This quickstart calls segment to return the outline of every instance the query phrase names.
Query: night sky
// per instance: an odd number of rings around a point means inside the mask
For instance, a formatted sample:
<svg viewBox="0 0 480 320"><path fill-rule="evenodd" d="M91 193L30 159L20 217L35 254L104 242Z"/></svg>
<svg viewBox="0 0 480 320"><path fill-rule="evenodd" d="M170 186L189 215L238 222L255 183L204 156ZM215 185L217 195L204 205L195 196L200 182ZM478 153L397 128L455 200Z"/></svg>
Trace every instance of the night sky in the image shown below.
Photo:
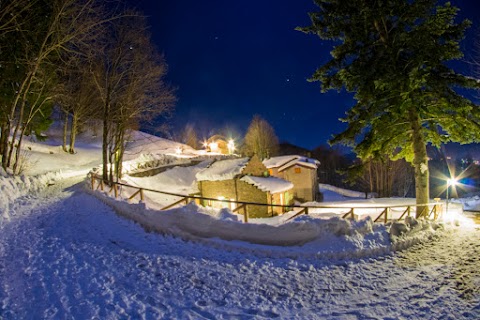
<svg viewBox="0 0 480 320"><path fill-rule="evenodd" d="M310 25L308 13L317 9L312 0L246 0L238 1L216 0L130 0L131 4L149 17L153 41L164 55L169 66L167 81L177 89L178 100L173 117L170 121L173 131L180 130L188 123L195 125L202 137L227 128L235 139L243 136L254 114L259 114L273 126L280 141L286 141L310 149L327 142L331 135L342 131L346 126L338 120L353 103L351 94L333 91L321 94L319 82L306 82L317 68L329 60L332 43L321 41L318 37L295 31L295 27ZM452 0L453 4L461 8L460 17L472 20L473 24L462 44L465 59L473 59L475 35L480 29L480 0ZM455 63L455 69L464 73L473 74L469 63Z"/></svg>

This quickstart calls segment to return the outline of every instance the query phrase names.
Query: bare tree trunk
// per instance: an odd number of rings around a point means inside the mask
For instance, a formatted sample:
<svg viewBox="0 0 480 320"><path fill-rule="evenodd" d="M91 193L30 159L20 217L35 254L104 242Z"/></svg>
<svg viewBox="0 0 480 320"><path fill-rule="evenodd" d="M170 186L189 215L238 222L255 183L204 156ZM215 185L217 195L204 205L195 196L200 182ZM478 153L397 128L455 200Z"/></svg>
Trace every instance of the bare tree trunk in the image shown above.
<svg viewBox="0 0 480 320"><path fill-rule="evenodd" d="M64 111L64 119L63 136L63 143L62 148L64 152L68 152L67 147L67 135L68 131L69 113L66 111Z"/></svg>
<svg viewBox="0 0 480 320"><path fill-rule="evenodd" d="M370 160L369 165L368 171L369 177L368 176L369 182L369 188L370 196L373 192L373 182L372 167L372 163ZM368 194L367 192L366 198L368 198Z"/></svg>
<svg viewBox="0 0 480 320"><path fill-rule="evenodd" d="M7 167L10 167L14 148L15 148L15 139L16 139L18 132L23 121L24 115L25 104L25 100L23 100L22 103L20 110L20 114L11 139L11 144L9 152L8 151ZM19 146L16 147L17 149Z"/></svg>
<svg viewBox="0 0 480 320"><path fill-rule="evenodd" d="M26 127L26 125L24 124L21 129L15 154L15 161L13 167L13 174L17 174L18 173L17 170L21 160L20 157L21 147L25 131Z"/></svg>
<svg viewBox="0 0 480 320"><path fill-rule="evenodd" d="M123 157L125 149L125 129L123 129L120 135L119 143L117 152L117 156L116 160L117 166L116 165L117 171L117 181L122 178L123 162Z"/></svg>
<svg viewBox="0 0 480 320"><path fill-rule="evenodd" d="M7 158L3 156L7 153L6 152L8 144L9 131L9 127L7 122L3 123L1 128L0 145L0 155L2 158L2 165L4 157L5 159Z"/></svg>
<svg viewBox="0 0 480 320"><path fill-rule="evenodd" d="M415 108L410 108L410 119L412 131L412 145L414 156L413 164L415 177L416 199L417 205L421 204L425 204L429 202L429 180L428 159L423 135L422 135L420 118ZM416 216L418 219L421 215L429 207L423 206L418 206L416 212Z"/></svg>
<svg viewBox="0 0 480 320"><path fill-rule="evenodd" d="M109 161L108 154L108 148L109 132L108 127L109 129L109 123L108 119L110 115L110 107L108 99L108 93L107 96L107 100L104 105L103 124L102 150L103 169L102 171L103 179L104 181L108 181L108 165Z"/></svg>
<svg viewBox="0 0 480 320"><path fill-rule="evenodd" d="M76 153L75 152L75 146L76 136L78 129L78 123L79 117L77 113L75 112L74 111L72 118L72 124L70 136L70 147L69 152L72 154Z"/></svg>
<svg viewBox="0 0 480 320"><path fill-rule="evenodd" d="M9 149L8 144L11 127L11 121L7 120L5 127L3 128L2 135L2 142L1 140L2 146L2 167L6 170L8 166L7 164L8 162L8 153Z"/></svg>

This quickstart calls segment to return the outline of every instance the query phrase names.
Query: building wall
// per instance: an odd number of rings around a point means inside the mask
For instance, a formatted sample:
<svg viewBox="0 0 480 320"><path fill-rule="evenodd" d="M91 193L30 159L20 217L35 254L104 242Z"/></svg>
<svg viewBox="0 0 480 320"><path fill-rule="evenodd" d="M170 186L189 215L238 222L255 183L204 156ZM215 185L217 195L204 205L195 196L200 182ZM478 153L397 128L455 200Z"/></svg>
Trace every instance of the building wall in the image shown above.
<svg viewBox="0 0 480 320"><path fill-rule="evenodd" d="M226 180L222 181L201 181L198 186L203 197L218 199L219 197L223 197L226 199L232 199L237 201L252 202L266 204L270 203L268 199L269 193L261 190L243 181L237 180ZM247 210L250 218L268 217L272 215L271 211L271 207L251 205L247 205ZM218 208L221 206L221 202L211 202L213 203L204 202L203 205L210 205ZM230 206L225 204L224 207L229 207L233 210L236 205Z"/></svg>
<svg viewBox="0 0 480 320"><path fill-rule="evenodd" d="M316 170L297 165L295 165L277 174L277 176L293 183L294 187L292 191L295 197L301 201L315 201L318 188ZM300 173L297 173L296 170L300 170Z"/></svg>
<svg viewBox="0 0 480 320"><path fill-rule="evenodd" d="M281 205L289 205L293 203L293 197L291 192L287 191L287 192L273 194L272 203L272 204ZM281 207L272 207L272 211L277 214L282 214L285 212L285 208ZM283 198L283 202L282 204L282 199L280 198Z"/></svg>

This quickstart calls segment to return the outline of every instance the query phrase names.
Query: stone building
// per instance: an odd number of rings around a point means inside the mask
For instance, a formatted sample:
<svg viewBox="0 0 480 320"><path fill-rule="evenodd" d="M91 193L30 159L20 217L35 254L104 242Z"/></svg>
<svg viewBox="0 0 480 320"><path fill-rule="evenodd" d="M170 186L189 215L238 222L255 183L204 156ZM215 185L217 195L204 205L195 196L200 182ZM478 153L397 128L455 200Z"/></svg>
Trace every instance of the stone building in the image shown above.
<svg viewBox="0 0 480 320"><path fill-rule="evenodd" d="M294 184L293 193L294 198L301 202L316 201L319 190L318 189L318 185L317 170L320 163L318 160L296 155L290 155L286 156L280 156L264 160L263 163L269 171L269 175L289 181Z"/></svg>
<svg viewBox="0 0 480 320"><path fill-rule="evenodd" d="M291 204L293 199L291 191L293 184L280 178L274 177L269 177L267 169L256 155L251 158L245 158L225 160L220 160L213 163L207 168L196 174L200 196L219 200L212 200L204 201L203 205L215 207L228 207L232 210L236 210L237 204L235 203L222 202L221 200L226 200L266 204L262 206L252 204L248 204L246 208L250 218L268 217L276 214L283 213L283 208L271 206L272 204L283 205L287 205Z"/></svg>

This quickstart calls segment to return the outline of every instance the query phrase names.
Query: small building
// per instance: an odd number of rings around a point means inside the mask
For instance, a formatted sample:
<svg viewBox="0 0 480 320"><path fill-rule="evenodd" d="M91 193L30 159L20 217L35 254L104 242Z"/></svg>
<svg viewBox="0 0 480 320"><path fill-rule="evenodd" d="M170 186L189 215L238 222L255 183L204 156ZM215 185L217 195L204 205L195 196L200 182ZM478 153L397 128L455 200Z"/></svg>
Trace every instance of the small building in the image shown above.
<svg viewBox="0 0 480 320"><path fill-rule="evenodd" d="M263 163L268 170L270 175L276 177L281 178L294 184L293 193L294 198L302 202L315 201L317 200L317 195L319 191L318 186L317 170L320 163L318 160L298 155L290 155L286 156L282 156L274 157L264 160Z"/></svg>
<svg viewBox="0 0 480 320"><path fill-rule="evenodd" d="M220 135L213 135L208 139L204 141L203 145L206 151L208 152L229 155L234 154L235 148L234 142L231 138L227 143L227 139Z"/></svg>
<svg viewBox="0 0 480 320"><path fill-rule="evenodd" d="M249 217L256 218L273 216L284 212L282 207L275 207L270 205L288 205L292 203L293 197L291 192L293 184L283 179L275 177L269 177L267 169L256 155L251 158L244 158L224 160L219 160L213 163L207 168L197 173L196 177L198 184L200 195L207 198L218 199L219 201L208 200L202 204L218 208L223 207L229 207L232 211L238 207L236 203L223 202L220 200L227 200L265 204L261 206L259 205L248 204L246 207Z"/></svg>

